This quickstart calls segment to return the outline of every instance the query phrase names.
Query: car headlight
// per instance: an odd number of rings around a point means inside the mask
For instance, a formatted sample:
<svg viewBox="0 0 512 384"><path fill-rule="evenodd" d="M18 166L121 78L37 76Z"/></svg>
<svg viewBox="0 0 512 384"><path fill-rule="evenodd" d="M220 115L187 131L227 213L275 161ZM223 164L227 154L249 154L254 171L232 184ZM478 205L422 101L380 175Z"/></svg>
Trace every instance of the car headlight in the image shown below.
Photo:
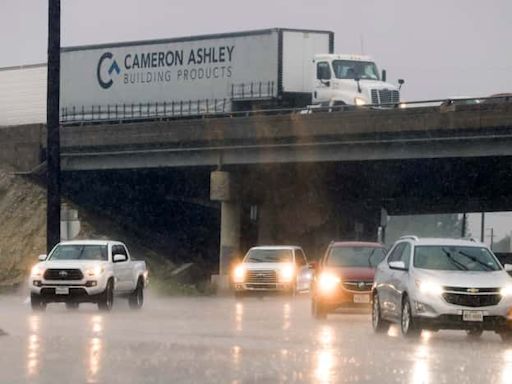
<svg viewBox="0 0 512 384"><path fill-rule="evenodd" d="M341 278L338 276L332 273L328 272L322 272L319 277L318 280L318 288L320 292L325 293L332 293L337 287L341 282Z"/></svg>
<svg viewBox="0 0 512 384"><path fill-rule="evenodd" d="M357 106L362 106L367 104L365 100L366 99L364 99L360 97L355 97L354 100L354 104Z"/></svg>
<svg viewBox="0 0 512 384"><path fill-rule="evenodd" d="M428 280L424 281L416 280L416 284L418 288L421 293L426 294L440 295L444 292L442 286L434 282Z"/></svg>
<svg viewBox="0 0 512 384"><path fill-rule="evenodd" d="M86 271L86 274L90 277L98 277L104 272L104 268L102 266L98 265L95 266L90 268L89 267Z"/></svg>
<svg viewBox="0 0 512 384"><path fill-rule="evenodd" d="M43 269L40 265L36 265L32 268L31 272L31 276L34 277L41 277L43 273Z"/></svg>
<svg viewBox="0 0 512 384"><path fill-rule="evenodd" d="M283 267L280 272L280 281L283 282L291 282L293 279L295 275L295 270L294 266L290 264Z"/></svg>
<svg viewBox="0 0 512 384"><path fill-rule="evenodd" d="M506 296L512 296L512 285L508 285L500 289L500 295L505 297Z"/></svg>
<svg viewBox="0 0 512 384"><path fill-rule="evenodd" d="M240 283L244 282L245 279L246 269L243 265L237 265L233 271L233 281L236 283Z"/></svg>

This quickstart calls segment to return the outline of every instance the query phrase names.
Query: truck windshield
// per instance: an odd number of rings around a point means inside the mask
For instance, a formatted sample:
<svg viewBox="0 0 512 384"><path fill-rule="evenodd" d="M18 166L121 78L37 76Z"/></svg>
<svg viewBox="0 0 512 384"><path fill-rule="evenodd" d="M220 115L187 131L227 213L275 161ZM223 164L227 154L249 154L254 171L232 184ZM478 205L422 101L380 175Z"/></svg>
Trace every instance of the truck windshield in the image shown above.
<svg viewBox="0 0 512 384"><path fill-rule="evenodd" d="M293 256L291 250L276 249L254 249L249 251L249 252L245 259L245 262L250 262L254 263L263 262L293 262Z"/></svg>
<svg viewBox="0 0 512 384"><path fill-rule="evenodd" d="M108 260L107 247L106 245L58 245L49 256L48 260L95 260L106 261Z"/></svg>
<svg viewBox="0 0 512 384"><path fill-rule="evenodd" d="M340 60L334 60L332 64L334 73L336 78L341 79L354 79L357 77L361 79L375 80L379 80L379 76L377 68L374 62L369 62L360 61Z"/></svg>
<svg viewBox="0 0 512 384"><path fill-rule="evenodd" d="M497 271L501 269L496 259L486 248L480 247L446 246L418 246L415 248L414 261L414 265L416 268L451 271L457 270L464 271Z"/></svg>
<svg viewBox="0 0 512 384"><path fill-rule="evenodd" d="M386 252L384 248L372 247L332 247L329 253L326 261L326 265L338 267L369 267L374 268L384 259Z"/></svg>

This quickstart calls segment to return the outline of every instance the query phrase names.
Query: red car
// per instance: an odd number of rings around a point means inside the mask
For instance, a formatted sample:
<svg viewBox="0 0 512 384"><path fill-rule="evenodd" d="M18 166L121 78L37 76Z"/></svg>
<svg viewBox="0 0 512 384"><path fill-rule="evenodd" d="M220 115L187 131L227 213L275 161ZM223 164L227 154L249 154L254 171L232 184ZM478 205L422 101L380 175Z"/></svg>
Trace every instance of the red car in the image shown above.
<svg viewBox="0 0 512 384"><path fill-rule="evenodd" d="M370 307L370 295L373 283L376 266L385 258L386 250L383 244L370 242L332 242L323 256L316 266L312 286L312 313L315 318L325 318L327 314L334 311L340 307Z"/></svg>

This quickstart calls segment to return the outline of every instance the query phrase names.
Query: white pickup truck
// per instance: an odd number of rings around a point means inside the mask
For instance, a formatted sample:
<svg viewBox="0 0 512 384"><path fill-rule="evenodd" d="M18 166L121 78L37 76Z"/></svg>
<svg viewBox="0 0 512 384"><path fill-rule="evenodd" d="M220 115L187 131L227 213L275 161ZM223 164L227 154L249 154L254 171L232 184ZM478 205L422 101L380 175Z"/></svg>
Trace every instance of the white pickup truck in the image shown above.
<svg viewBox="0 0 512 384"><path fill-rule="evenodd" d="M49 255L39 255L40 262L33 267L29 280L29 286L31 294L31 306L34 311L44 311L48 302L64 302L68 309L77 309L80 303L97 303L99 310L110 311L114 302L114 295L128 297L130 307L134 309L142 308L144 296L143 292L148 282L146 265L144 261L133 261L126 247L123 243L115 241L91 240L64 241L55 246Z"/></svg>

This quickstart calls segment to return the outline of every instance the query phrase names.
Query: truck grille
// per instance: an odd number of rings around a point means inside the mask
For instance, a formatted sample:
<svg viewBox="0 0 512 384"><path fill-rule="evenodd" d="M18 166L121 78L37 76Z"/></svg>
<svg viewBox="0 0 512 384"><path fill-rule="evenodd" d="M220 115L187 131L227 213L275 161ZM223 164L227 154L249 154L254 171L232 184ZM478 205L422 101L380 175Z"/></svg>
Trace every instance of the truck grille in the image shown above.
<svg viewBox="0 0 512 384"><path fill-rule="evenodd" d="M371 286L372 288L373 282L371 281L344 281L343 283L343 287L348 290L354 291L365 292L371 291Z"/></svg>
<svg viewBox="0 0 512 384"><path fill-rule="evenodd" d="M398 103L399 101L399 91L395 90L381 89L382 90L373 89L372 88L371 93L372 104L379 104Z"/></svg>
<svg viewBox="0 0 512 384"><path fill-rule="evenodd" d="M47 280L67 280L65 281L72 280L83 280L83 275L80 269L47 269L44 274L44 279Z"/></svg>
<svg viewBox="0 0 512 384"><path fill-rule="evenodd" d="M248 270L246 276L246 284L273 284L277 283L277 275L276 271L272 270Z"/></svg>
<svg viewBox="0 0 512 384"><path fill-rule="evenodd" d="M451 304L468 307L481 307L497 305L501 301L501 296L497 294L486 294L476 295L468 294L450 293L448 292L443 294L445 301Z"/></svg>

